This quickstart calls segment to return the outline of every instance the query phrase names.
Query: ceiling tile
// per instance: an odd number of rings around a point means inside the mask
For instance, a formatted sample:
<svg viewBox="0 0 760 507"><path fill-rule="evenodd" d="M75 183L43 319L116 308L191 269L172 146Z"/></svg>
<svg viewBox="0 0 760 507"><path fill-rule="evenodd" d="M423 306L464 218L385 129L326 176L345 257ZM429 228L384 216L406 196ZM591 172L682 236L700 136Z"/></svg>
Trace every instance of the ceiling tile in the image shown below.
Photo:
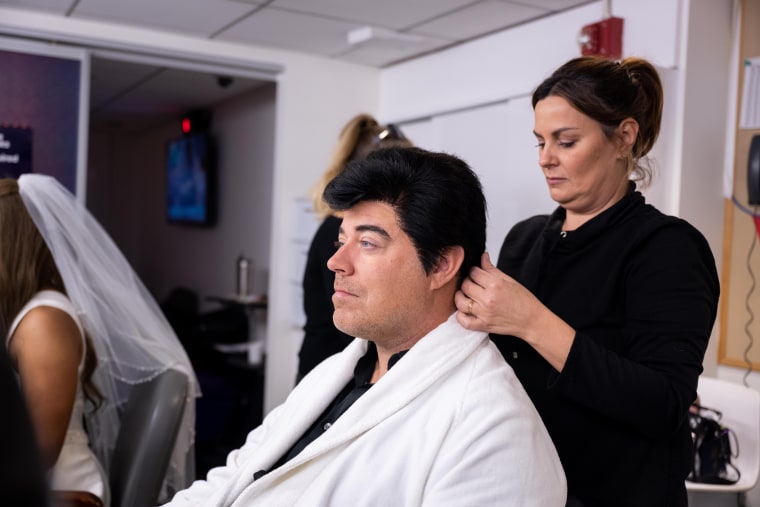
<svg viewBox="0 0 760 507"><path fill-rule="evenodd" d="M452 41L440 38L427 37L418 42L406 42L393 40L371 39L366 42L354 46L348 51L337 56L340 60L378 67L382 67L450 45Z"/></svg>
<svg viewBox="0 0 760 507"><path fill-rule="evenodd" d="M269 6L275 8L284 8L317 15L364 24L399 30L415 25L473 3L473 0L403 0L399 1L375 0L275 0Z"/></svg>
<svg viewBox="0 0 760 507"><path fill-rule="evenodd" d="M134 125L141 117L150 117L153 123L179 117L189 110L207 108L238 95L265 84L267 82L235 77L225 86L220 85L219 76L191 71L132 64L125 78L129 81L141 75L149 75L150 79L141 83L136 87L123 87L117 96L103 102L99 105L91 104L93 123L100 124L116 121L122 124ZM94 75L108 72L114 63L107 60L93 59ZM102 83L94 86L102 87Z"/></svg>
<svg viewBox="0 0 760 507"><path fill-rule="evenodd" d="M358 26L356 24L268 8L264 8L255 14L232 26L218 35L215 39L270 46L326 56L345 51L350 47L347 41L347 33Z"/></svg>
<svg viewBox="0 0 760 507"><path fill-rule="evenodd" d="M127 90L134 88L161 69L160 67L121 61L92 58L90 70L90 109L96 109L114 100Z"/></svg>
<svg viewBox="0 0 760 507"><path fill-rule="evenodd" d="M472 5L453 14L441 17L415 27L409 33L431 35L461 40L465 40L501 29L507 26L518 24L547 14L547 10L522 5L510 4L496 0L487 0Z"/></svg>
<svg viewBox="0 0 760 507"><path fill-rule="evenodd" d="M72 6L76 4L76 0L0 0L0 6L7 7L15 7L64 15Z"/></svg>
<svg viewBox="0 0 760 507"><path fill-rule="evenodd" d="M73 17L80 17L139 26L146 28L156 28L205 36L209 36L230 23L252 11L256 6L225 0L144 0L81 0L73 13Z"/></svg>
<svg viewBox="0 0 760 507"><path fill-rule="evenodd" d="M590 3L598 2L600 0L521 0L498 0L506 3L520 5L528 5L553 11L560 11L572 8L578 6Z"/></svg>

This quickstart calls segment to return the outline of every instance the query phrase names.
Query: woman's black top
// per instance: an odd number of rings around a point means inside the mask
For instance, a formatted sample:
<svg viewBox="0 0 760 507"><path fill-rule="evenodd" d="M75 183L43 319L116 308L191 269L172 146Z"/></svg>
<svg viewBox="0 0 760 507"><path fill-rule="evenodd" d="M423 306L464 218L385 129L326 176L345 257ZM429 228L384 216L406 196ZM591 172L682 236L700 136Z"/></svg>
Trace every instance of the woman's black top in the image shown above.
<svg viewBox="0 0 760 507"><path fill-rule="evenodd" d="M684 220L664 215L649 204L632 188L622 200L576 230L562 233L565 210L559 207L551 216L536 216L515 225L504 240L497 266L533 292L546 306L576 330L575 339L561 375L530 346L516 337L491 336L525 387L538 410L556 446L568 479L569 494L581 499L586 507L663 506L676 507L688 505L684 482L691 466L692 444L686 418L688 407L695 400L697 381L717 311L719 283L713 255L703 235Z"/></svg>

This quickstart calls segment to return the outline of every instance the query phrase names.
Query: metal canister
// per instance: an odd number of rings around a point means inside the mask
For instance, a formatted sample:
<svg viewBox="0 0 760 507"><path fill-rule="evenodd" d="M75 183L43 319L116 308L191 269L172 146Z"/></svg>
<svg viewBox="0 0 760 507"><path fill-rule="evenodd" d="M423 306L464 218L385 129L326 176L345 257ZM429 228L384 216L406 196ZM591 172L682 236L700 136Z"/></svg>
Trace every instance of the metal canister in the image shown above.
<svg viewBox="0 0 760 507"><path fill-rule="evenodd" d="M236 266L237 294L241 296L245 296L249 294L250 286L250 276L252 269L252 261L241 254L237 259Z"/></svg>

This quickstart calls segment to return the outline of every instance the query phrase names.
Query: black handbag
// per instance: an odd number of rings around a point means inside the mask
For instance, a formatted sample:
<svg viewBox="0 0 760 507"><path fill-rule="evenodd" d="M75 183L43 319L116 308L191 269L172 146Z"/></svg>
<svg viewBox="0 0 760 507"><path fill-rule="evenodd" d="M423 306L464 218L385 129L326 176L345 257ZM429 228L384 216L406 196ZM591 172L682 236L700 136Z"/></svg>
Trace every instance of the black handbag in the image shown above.
<svg viewBox="0 0 760 507"><path fill-rule="evenodd" d="M722 413L715 409L693 404L688 415L690 427L693 439L693 462L692 469L687 479L692 482L725 485L734 484L739 480L741 473L731 460L739 455L738 443L735 433L721 423Z"/></svg>

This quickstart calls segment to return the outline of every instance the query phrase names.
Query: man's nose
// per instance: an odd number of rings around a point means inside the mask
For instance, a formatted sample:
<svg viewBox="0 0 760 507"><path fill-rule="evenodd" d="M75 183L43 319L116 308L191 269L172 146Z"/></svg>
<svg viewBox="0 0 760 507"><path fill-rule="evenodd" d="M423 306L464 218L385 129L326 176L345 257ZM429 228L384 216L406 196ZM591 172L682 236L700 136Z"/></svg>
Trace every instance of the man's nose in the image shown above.
<svg viewBox="0 0 760 507"><path fill-rule="evenodd" d="M327 264L328 269L336 273L340 273L345 274L348 272L348 267L350 264L347 259L348 255L347 256L345 245L340 245L337 249L335 253L328 259Z"/></svg>

